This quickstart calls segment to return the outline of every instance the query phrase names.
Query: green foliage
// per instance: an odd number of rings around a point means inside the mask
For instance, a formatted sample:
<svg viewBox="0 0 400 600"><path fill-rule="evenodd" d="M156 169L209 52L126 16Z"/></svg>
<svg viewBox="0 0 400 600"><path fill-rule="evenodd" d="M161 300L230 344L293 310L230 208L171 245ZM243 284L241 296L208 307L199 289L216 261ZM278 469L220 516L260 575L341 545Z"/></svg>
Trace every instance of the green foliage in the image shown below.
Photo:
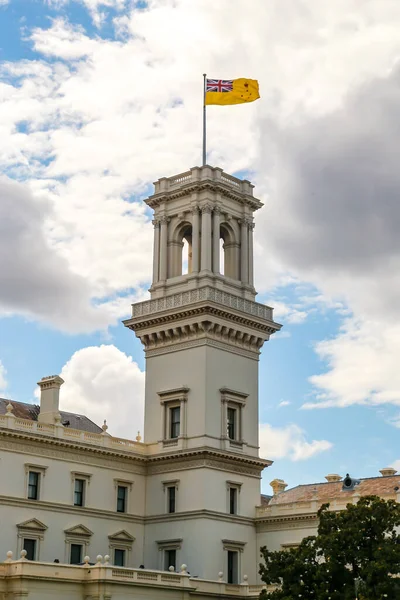
<svg viewBox="0 0 400 600"><path fill-rule="evenodd" d="M400 594L400 571L400 536L396 529L400 526L400 504L392 500L386 501L376 496L362 497L356 505L348 504L345 511L329 511L329 504L323 505L318 512L319 524L317 536L304 538L299 546L288 551L269 551L266 547L260 548L264 563L260 564L260 573L264 584L279 586L272 592L264 591L261 595L262 600L354 600L356 591L360 600L400 600Z"/></svg>

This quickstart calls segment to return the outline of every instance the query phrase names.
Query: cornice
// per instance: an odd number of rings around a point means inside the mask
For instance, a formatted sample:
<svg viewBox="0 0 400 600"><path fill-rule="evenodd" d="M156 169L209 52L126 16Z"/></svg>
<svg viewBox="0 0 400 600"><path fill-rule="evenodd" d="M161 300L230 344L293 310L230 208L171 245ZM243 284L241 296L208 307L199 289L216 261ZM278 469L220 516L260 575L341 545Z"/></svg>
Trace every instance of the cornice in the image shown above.
<svg viewBox="0 0 400 600"><path fill-rule="evenodd" d="M255 522L258 529L267 530L276 528L279 529L284 528L290 524L299 524L299 526L303 526L307 521L311 524L316 524L318 521L318 517L316 512L312 513L292 514L286 515L282 515L263 517L256 517Z"/></svg>
<svg viewBox="0 0 400 600"><path fill-rule="evenodd" d="M37 515L40 510L54 513L61 513L71 515L75 515L78 517L92 517L110 520L123 521L127 523L136 523L143 524L145 520L143 516L126 513L119 513L103 509L99 509L88 507L79 507L61 503L52 502L37 500L32 500L11 496L0 495L0 506L6 506L24 508L31 510Z"/></svg>
<svg viewBox="0 0 400 600"><path fill-rule="evenodd" d="M259 361L260 350L250 350L242 347L236 346L231 343L226 343L220 340L215 339L211 339L207 337L201 337L203 338L194 339L186 341L178 342L172 345L163 346L159 346L155 348L145 350L146 354L146 358L148 358L174 352L184 351L194 347L207 346L219 349L254 360Z"/></svg>
<svg viewBox="0 0 400 600"><path fill-rule="evenodd" d="M21 431L0 428L0 449L7 451L16 452L32 456L41 456L69 462L81 463L87 465L91 464L105 468L125 470L138 475L146 475L146 467L147 455L141 456L120 453L98 446L89 446L85 444L71 443L67 443L59 438L52 438Z"/></svg>
<svg viewBox="0 0 400 600"><path fill-rule="evenodd" d="M154 455L149 461L148 470L148 475L171 472L196 468L209 468L241 474L251 477L260 478L262 470L272 464L273 462L255 457L244 456L216 450L204 449L197 450L193 449L172 453L166 453Z"/></svg>
<svg viewBox="0 0 400 600"><path fill-rule="evenodd" d="M253 211L257 210L263 206L260 200L249 194L246 194L240 191L236 191L233 187L221 180L217 181L209 179L198 182L190 182L173 190L163 191L150 196L145 202L150 208L155 209L162 204L171 200L180 198L204 191L209 191L221 194L221 196L234 200L240 204L249 206Z"/></svg>
<svg viewBox="0 0 400 600"><path fill-rule="evenodd" d="M253 518L240 515L233 515L205 509L200 510L184 511L180 512L154 515L144 517L146 524L174 522L177 526L179 521L183 521L199 519L215 520L220 522L223 521L232 524L237 524L255 527L255 522Z"/></svg>

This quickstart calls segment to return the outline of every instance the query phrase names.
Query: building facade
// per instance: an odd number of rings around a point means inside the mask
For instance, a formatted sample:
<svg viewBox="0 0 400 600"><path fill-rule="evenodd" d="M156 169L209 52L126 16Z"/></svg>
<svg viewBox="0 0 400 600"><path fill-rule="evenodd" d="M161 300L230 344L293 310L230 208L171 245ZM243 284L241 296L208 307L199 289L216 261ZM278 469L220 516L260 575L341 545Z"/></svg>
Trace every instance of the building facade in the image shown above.
<svg viewBox="0 0 400 600"><path fill-rule="evenodd" d="M258 424L258 366L261 347L280 326L273 320L273 309L255 301L253 270L254 212L263 206L253 195L253 186L216 168L205 166L156 182L154 193L146 202L154 212L154 259L150 299L132 306L132 316L123 323L142 341L146 358L145 414L144 439L129 440L116 438L84 416L60 411L60 389L64 381L58 376L44 377L39 383L41 390L40 407L0 399L0 555L8 558L0 569L0 598L42 598L57 593L60 598L125 599L134 593L137 598L257 596L261 589L258 577L259 549L263 544L275 550L295 545L305 536L315 531L317 509L328 496L341 506L349 498L338 479L314 486L312 493L305 485L285 492L286 483L274 479L272 498L260 497L260 474L272 462L259 455ZM387 473L378 480L388 482L396 475ZM387 482L385 492L399 495ZM370 489L361 482L358 492Z"/></svg>

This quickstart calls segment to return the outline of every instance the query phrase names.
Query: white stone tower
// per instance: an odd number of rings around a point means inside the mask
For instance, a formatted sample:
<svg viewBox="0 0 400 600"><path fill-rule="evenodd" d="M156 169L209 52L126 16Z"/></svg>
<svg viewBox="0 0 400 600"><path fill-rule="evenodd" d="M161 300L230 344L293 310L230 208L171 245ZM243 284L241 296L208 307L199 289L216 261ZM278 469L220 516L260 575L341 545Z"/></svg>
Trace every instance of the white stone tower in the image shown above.
<svg viewBox="0 0 400 600"><path fill-rule="evenodd" d="M133 305L132 318L124 322L142 340L146 355L146 375L144 440L149 449L145 543L146 567L159 568L187 563L192 574L214 579L220 570L230 582L239 581L245 572L255 582L258 560L253 520L256 506L260 500L260 473L271 462L258 456L258 361L261 346L280 326L274 322L271 308L255 302L253 279L253 213L263 205L253 196L253 185L224 173L222 169L204 166L170 178L162 178L155 183L155 192L145 203L154 210L154 247L153 280L150 300ZM188 246L187 271L183 274L183 247Z"/></svg>

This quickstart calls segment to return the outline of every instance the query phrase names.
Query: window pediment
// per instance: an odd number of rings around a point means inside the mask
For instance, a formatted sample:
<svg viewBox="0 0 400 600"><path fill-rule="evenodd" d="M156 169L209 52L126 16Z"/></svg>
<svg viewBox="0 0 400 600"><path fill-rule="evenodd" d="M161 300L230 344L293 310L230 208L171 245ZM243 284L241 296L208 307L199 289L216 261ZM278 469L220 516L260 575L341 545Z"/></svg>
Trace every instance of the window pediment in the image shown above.
<svg viewBox="0 0 400 600"><path fill-rule="evenodd" d="M48 528L47 526L37 519L33 517L33 519L28 520L18 524L17 525L18 530L30 531L31 532L43 532L47 530Z"/></svg>
<svg viewBox="0 0 400 600"><path fill-rule="evenodd" d="M89 537L94 533L85 526L81 524L72 527L64 530L64 533L70 536Z"/></svg>
<svg viewBox="0 0 400 600"><path fill-rule="evenodd" d="M133 543L135 541L135 537L125 530L121 530L109 535L108 538L110 541L117 542Z"/></svg>

